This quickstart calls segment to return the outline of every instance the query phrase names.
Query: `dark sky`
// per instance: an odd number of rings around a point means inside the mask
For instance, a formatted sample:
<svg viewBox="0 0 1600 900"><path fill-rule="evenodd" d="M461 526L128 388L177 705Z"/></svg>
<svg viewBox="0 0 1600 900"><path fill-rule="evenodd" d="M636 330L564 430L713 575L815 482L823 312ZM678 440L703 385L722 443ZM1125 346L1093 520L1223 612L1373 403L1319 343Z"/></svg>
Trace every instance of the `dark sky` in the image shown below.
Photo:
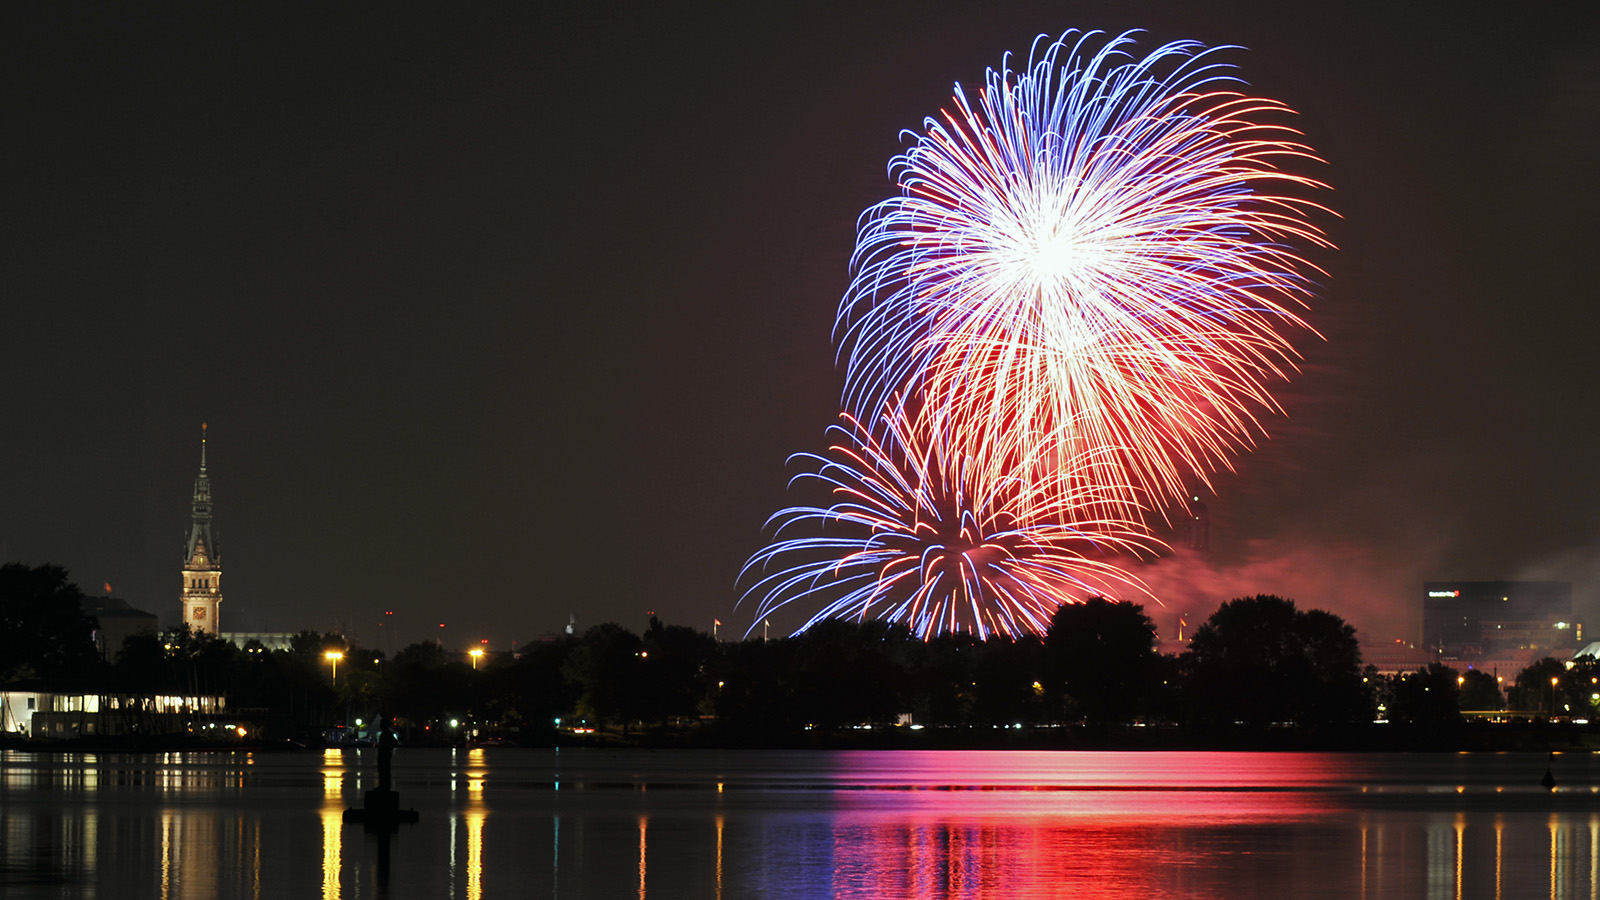
<svg viewBox="0 0 1600 900"><path fill-rule="evenodd" d="M1229 596L1271 590L1347 616L1371 638L1416 634L1422 579L1571 579L1581 612L1600 625L1600 485L1595 212L1600 195L1600 4L1131 3L627 4L545 2L519 12L441 6L432 12L280 6L254 12L168 5L13 4L0 13L0 411L0 559L64 565L87 590L108 582L136 607L174 615L201 421L207 421L228 630L350 629L380 648L432 636L509 646L565 625L615 620L638 630L652 609L668 622L746 627L733 578L784 497L787 455L821 448L842 386L829 338L860 211L893 191L885 170L899 136L1042 31L1149 28L1144 48L1180 37L1250 48L1231 56L1257 93L1289 103L1326 166L1338 253L1316 256L1330 273L1308 318L1328 340L1304 342L1304 374L1278 391L1289 415L1265 420L1270 437L1217 483L1211 553L1175 556L1139 569L1168 608L1150 607L1165 631L1174 611L1204 615Z"/></svg>

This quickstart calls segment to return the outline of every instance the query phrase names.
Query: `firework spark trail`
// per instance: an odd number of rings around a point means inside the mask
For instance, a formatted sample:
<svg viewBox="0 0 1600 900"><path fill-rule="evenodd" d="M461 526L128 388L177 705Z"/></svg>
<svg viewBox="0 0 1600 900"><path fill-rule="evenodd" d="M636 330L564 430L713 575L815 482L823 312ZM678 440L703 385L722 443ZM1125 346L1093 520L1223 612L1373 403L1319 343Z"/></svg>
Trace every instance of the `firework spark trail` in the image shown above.
<svg viewBox="0 0 1600 900"><path fill-rule="evenodd" d="M903 623L925 640L939 633L965 631L981 636L1044 633L1056 608L1077 594L1110 596L1143 589L1137 579L1104 559L1114 553L1153 553L1159 546L1136 522L1111 519L1075 520L1083 511L1101 506L1083 493L1104 490L1094 485L1054 497L1043 518L1025 521L1017 515L1021 493L1017 482L973 477L974 461L932 415L909 415L898 405L872 430L844 415L844 425L830 429L837 440L829 455L797 454L816 469L796 475L794 481L814 479L830 486L835 500L831 507L799 506L780 511L768 522L778 524L774 542L751 558L740 575L761 574L744 596L760 598L754 622L793 602L818 597L830 598L796 633L826 618L881 619Z"/></svg>
<svg viewBox="0 0 1600 900"><path fill-rule="evenodd" d="M846 367L845 407L863 421L875 421L895 396L915 394L968 442L977 478L1028 481L1024 514L1035 519L1063 492L1103 506L1098 515L1124 519L1184 498L1189 477L1205 478L1261 432L1253 409L1277 409L1265 386L1293 372L1295 353L1281 332L1309 328L1288 306L1304 303L1310 266L1291 246L1328 244L1306 217L1321 206L1273 190L1321 188L1321 183L1278 168L1294 160L1317 160L1292 129L1271 121L1291 113L1283 105L1223 89L1238 81L1197 42L1169 43L1140 60L1130 56L1128 33L1093 49L1093 32L1035 47L1025 71L991 70L974 106L959 86L943 123L929 119L914 145L890 165L904 192L864 213L853 261L856 275L840 307L837 330Z"/></svg>

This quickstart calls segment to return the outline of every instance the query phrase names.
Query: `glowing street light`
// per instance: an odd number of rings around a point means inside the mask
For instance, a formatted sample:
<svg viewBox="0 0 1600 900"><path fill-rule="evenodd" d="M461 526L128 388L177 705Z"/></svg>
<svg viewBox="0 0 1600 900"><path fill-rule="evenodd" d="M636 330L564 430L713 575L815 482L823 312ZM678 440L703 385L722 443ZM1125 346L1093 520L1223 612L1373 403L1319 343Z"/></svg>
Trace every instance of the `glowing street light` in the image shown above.
<svg viewBox="0 0 1600 900"><path fill-rule="evenodd" d="M335 650L327 650L324 655L327 660L332 664L332 678L335 684L337 676L337 664L343 657L343 652Z"/></svg>
<svg viewBox="0 0 1600 900"><path fill-rule="evenodd" d="M484 656L484 650L479 647L474 647L468 651L468 655L471 657L473 670L476 670L479 659Z"/></svg>

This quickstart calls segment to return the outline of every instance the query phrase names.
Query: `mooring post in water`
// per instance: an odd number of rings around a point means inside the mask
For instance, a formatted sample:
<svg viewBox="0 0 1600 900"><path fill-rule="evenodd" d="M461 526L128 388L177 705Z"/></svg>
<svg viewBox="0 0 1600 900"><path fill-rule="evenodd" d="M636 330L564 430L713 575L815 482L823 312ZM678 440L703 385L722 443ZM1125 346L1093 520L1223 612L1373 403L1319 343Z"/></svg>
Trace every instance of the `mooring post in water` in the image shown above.
<svg viewBox="0 0 1600 900"><path fill-rule="evenodd" d="M397 738L392 730L390 718L381 715L378 721L379 735L377 742L378 756L378 784L374 789L364 792L363 807L346 809L343 816L344 822L363 822L369 830L382 829L391 830L401 822L414 823L419 820L416 810L400 810L398 792L393 789L392 772L392 759L397 743Z"/></svg>
<svg viewBox="0 0 1600 900"><path fill-rule="evenodd" d="M1553 775L1553 766L1554 752L1550 751L1547 757L1547 767L1543 776L1540 781L1541 786L1552 792L1556 785L1556 781Z"/></svg>
<svg viewBox="0 0 1600 900"><path fill-rule="evenodd" d="M377 790L392 792L392 776L391 771L393 753L398 742L390 726L388 718L380 718L380 735L377 742L379 779Z"/></svg>

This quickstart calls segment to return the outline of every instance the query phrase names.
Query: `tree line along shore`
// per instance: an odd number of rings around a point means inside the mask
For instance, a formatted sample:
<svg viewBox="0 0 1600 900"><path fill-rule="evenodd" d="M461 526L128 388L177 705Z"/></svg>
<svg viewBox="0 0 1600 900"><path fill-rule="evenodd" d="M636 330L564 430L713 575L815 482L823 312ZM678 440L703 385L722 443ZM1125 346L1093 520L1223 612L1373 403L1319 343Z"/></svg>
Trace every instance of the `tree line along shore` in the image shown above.
<svg viewBox="0 0 1600 900"><path fill-rule="evenodd" d="M154 729L134 720L50 743L7 734L12 745L300 747L371 740L378 717L390 717L407 744L498 743L531 746L924 747L1093 747L1139 749L1381 749L1544 750L1599 747L1600 666L1545 658L1504 683L1484 672L1435 663L1417 671L1384 676L1362 662L1354 629L1334 614L1267 594L1228 600L1209 616L1180 656L1158 653L1155 627L1140 605L1095 599L1060 606L1044 636L978 638L965 633L920 640L898 624L827 619L793 638L720 641L702 631L653 619L640 634L615 623L475 658L432 642L412 644L389 657L336 633L300 632L285 651L233 644L186 627L133 635L104 657L93 644L95 621L82 610L83 595L59 566L0 566L0 689L98 697L103 710L146 707L140 697L214 698Z"/></svg>

